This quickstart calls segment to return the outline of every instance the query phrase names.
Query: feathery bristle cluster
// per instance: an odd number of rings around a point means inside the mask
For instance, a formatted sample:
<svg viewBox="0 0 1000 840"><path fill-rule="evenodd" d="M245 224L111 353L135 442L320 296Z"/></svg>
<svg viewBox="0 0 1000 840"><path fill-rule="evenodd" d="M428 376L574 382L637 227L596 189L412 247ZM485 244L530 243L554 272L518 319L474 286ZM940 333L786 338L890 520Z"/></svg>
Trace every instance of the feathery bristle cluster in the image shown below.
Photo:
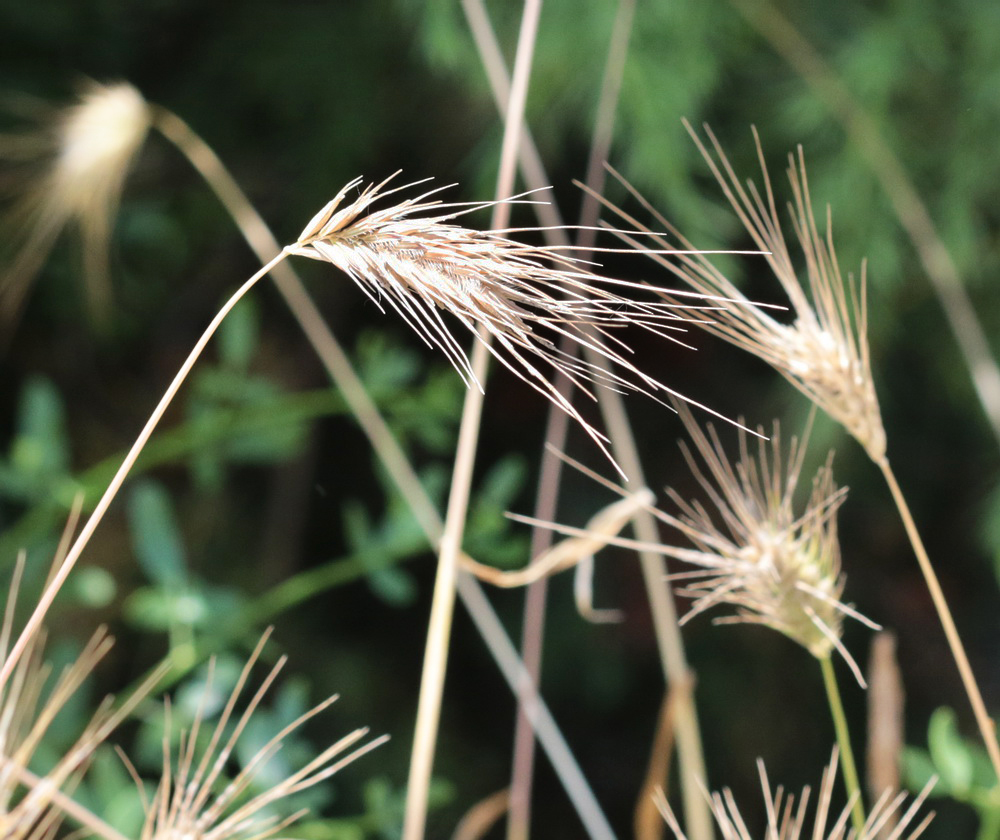
<svg viewBox="0 0 1000 840"><path fill-rule="evenodd" d="M372 209L373 202L408 187L383 190L389 180L365 186L353 201L341 206L361 179L349 183L305 228L291 252L331 263L346 273L381 308L384 300L430 345L441 348L467 385L481 388L466 353L440 314L447 311L477 337L483 329L496 343L486 343L495 358L579 422L603 449L603 436L588 424L537 365L541 362L568 377L581 390L593 397L588 385L599 384L622 390L674 393L626 359L629 349L612 331L634 325L661 335L684 320L676 303L635 301L612 290L616 288L651 291L644 285L594 276L557 249L529 246L506 237L511 231L477 231L452 223L456 217L493 205L494 201L450 206L430 198L438 189L381 209ZM613 373L560 350L556 343L563 336L615 363Z"/></svg>
<svg viewBox="0 0 1000 840"><path fill-rule="evenodd" d="M48 689L51 668L43 662L45 631L40 626L15 645L14 612L24 568L23 555L16 566L0 631L0 660L9 676L0 685L0 835L7 840L46 840L56 831L61 821L61 802L64 790L72 786L96 749L152 687L148 683L117 708L112 708L111 697L102 703L73 745L59 758L43 777L38 777L29 769L52 724L114 643L103 627L97 631L71 665L67 666Z"/></svg>
<svg viewBox="0 0 1000 840"><path fill-rule="evenodd" d="M322 752L297 771L265 791L250 795L248 789L289 735L336 700L336 696L327 699L285 727L262 746L232 779L227 781L224 776L238 742L263 698L287 659L282 656L252 697L242 714L236 715L236 707L268 637L266 633L247 662L203 750L199 748L205 708L200 708L191 730L182 734L176 760L171 755L169 726L163 742L163 775L152 802L148 806L140 840L262 840L281 831L304 815L303 810L281 820L271 812L271 805L330 777L344 766L385 741L384 736L347 751L367 735L368 729L357 729ZM211 693L211 669L204 699Z"/></svg>
<svg viewBox="0 0 1000 840"><path fill-rule="evenodd" d="M667 491L680 510L678 517L658 511L657 516L683 533L697 549L667 549L663 552L704 569L675 576L687 581L681 593L696 599L684 621L717 605L726 603L737 607L737 615L716 619L716 623L755 623L774 628L800 644L818 658L827 658L834 649L842 655L863 685L860 670L840 641L843 616L848 615L878 628L840 600L844 589L835 514L846 497L846 489L838 489L833 480L830 460L816 473L806 510L797 514L795 501L805 453L805 442L791 441L785 466L777 423L771 443L759 439L757 458L750 455L745 434L741 434L740 459L735 466L729 461L714 428L702 431L685 408L680 407L681 416L706 468L707 474L685 446L685 456L695 476L716 509L714 515L699 502L688 502L673 491Z"/></svg>
<svg viewBox="0 0 1000 840"><path fill-rule="evenodd" d="M753 131L764 182L763 196L752 180L742 185L714 134L705 126L715 156L688 125L690 133L744 227L762 252L791 302L796 318L790 325L779 322L761 307L751 305L738 288L701 254L667 255L649 252L652 257L701 293L747 302L745 306L724 308L705 328L768 362L857 439L876 463L884 460L886 441L870 365L865 302L865 265L861 271L860 292L850 277L846 286L835 255L829 210L825 237L819 233L811 203L802 149L789 158L788 176L795 201L789 205L794 230L804 258L809 294L803 289L785 239L757 131ZM686 244L683 236L629 187L664 227ZM630 240L642 250L642 243Z"/></svg>
<svg viewBox="0 0 1000 840"><path fill-rule="evenodd" d="M762 840L887 840L915 840L923 833L934 817L933 812L917 821L917 815L933 784L927 786L901 814L906 797L902 794L894 796L888 791L879 799L871 810L860 833L852 829L850 820L851 802L838 813L833 810L832 800L837 764L837 751L824 771L812 823L807 822L810 787L804 788L797 805L793 794L786 794L781 786L772 792L763 762L757 761L767 817L767 827ZM721 793L711 793L710 802L714 816L724 840L754 840L755 835L747 826L731 791L725 788ZM662 791L657 791L656 804L675 837L681 840L687 839Z"/></svg>
<svg viewBox="0 0 1000 840"><path fill-rule="evenodd" d="M31 174L26 195L12 211L12 227L23 244L3 273L3 309L16 309L61 230L72 220L79 226L82 236L84 265L92 304L98 308L106 306L108 294L107 257L109 239L124 181L132 159L147 135L151 122L151 111L139 92L128 83L106 84L90 83L75 103L59 111L38 129L17 135L0 137L0 157L13 158L15 163L43 166L42 171Z"/></svg>

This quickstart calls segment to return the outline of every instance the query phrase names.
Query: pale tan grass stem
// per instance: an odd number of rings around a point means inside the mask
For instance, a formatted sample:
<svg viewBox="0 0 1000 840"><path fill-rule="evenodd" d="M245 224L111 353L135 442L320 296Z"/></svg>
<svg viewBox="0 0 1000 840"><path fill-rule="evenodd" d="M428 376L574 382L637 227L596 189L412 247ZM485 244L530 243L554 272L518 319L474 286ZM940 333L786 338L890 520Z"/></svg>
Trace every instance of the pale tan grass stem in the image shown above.
<svg viewBox="0 0 1000 840"><path fill-rule="evenodd" d="M969 700L995 774L1000 782L1000 746L998 742L996 725L988 713L963 644L956 628L952 614L911 513L888 460L884 459L878 465L882 471L902 520L938 615Z"/></svg>
<svg viewBox="0 0 1000 840"><path fill-rule="evenodd" d="M701 792L707 777L693 694L685 694L679 701L676 720L681 789L686 824L691 840L710 840L714 835L712 813ZM663 672L668 684L688 684L692 678L685 654L664 559L651 551L639 551L640 563L648 595ZM483 0L463 0L463 7L483 62L498 109L502 112L506 108L509 91L508 75ZM634 440L621 397L609 389L599 389L598 394L615 457L628 478L639 486L646 486ZM544 187L548 180L527 126L524 126L521 150L522 175L529 190ZM546 208L549 215L539 217L552 244L567 245L568 241L561 229L562 221L553 205L536 205L536 212ZM656 545L659 535L653 515L642 514L636 520L637 537L645 544Z"/></svg>
<svg viewBox="0 0 1000 840"><path fill-rule="evenodd" d="M443 536L440 549L422 675L403 826L403 840L423 840L426 823L427 802L445 678L459 557L465 524L484 396L480 390L469 387L465 398ZM513 194L517 147L519 142L542 0L526 0L519 35L510 98L504 120L504 133L495 199L499 202L494 208L491 228L507 228L510 206L502 200ZM484 382L489 359L487 330L480 329L471 360L474 378Z"/></svg>
<svg viewBox="0 0 1000 840"><path fill-rule="evenodd" d="M604 175L603 161L607 158L613 138L614 122L635 9L635 0L619 0L618 7L609 43L586 177L587 182L596 192L601 190ZM535 739L528 715L522 710L528 696L521 692L519 696L514 735L507 840L526 840L529 835L534 767ZM569 428L568 415L549 404L541 471L535 505L535 516L540 519L555 519L563 463L552 450L564 450ZM547 604L548 582L545 577L527 586L522 623L522 655L527 670L537 686L540 681ZM600 205L586 195L580 214L577 246L581 248L580 258L586 261L595 242ZM536 557L551 548L553 534L545 529L533 529L531 544L532 557ZM561 374L556 377L555 388L568 400L572 400L570 380ZM560 349L567 353L576 353L573 344L565 335L560 341ZM522 148L526 141L526 132L522 131Z"/></svg>

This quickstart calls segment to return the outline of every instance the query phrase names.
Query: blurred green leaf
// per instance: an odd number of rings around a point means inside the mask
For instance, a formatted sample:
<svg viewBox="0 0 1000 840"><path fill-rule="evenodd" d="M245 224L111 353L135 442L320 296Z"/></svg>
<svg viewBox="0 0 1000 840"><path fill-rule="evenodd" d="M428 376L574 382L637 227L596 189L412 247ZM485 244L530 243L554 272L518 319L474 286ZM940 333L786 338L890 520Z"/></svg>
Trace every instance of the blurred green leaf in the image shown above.
<svg viewBox="0 0 1000 840"><path fill-rule="evenodd" d="M161 484L151 480L141 480L133 487L128 496L128 512L133 548L140 565L151 581L168 590L175 591L182 587L187 576L183 540L169 496Z"/></svg>
<svg viewBox="0 0 1000 840"><path fill-rule="evenodd" d="M260 316L255 296L249 295L241 299L225 318L218 331L219 357L222 365L239 373L245 374L257 349L260 329Z"/></svg>
<svg viewBox="0 0 1000 840"><path fill-rule="evenodd" d="M973 765L969 747L958 734L954 712L948 708L939 708L932 714L928 732L928 746L931 758L944 786L955 796L961 798L966 795L972 781Z"/></svg>
<svg viewBox="0 0 1000 840"><path fill-rule="evenodd" d="M0 462L0 494L18 501L31 502L46 498L57 492L65 503L72 498L72 484L69 474L70 451L62 400L54 385L45 377L31 376L26 382L22 390L18 409L15 434L10 446L8 457Z"/></svg>

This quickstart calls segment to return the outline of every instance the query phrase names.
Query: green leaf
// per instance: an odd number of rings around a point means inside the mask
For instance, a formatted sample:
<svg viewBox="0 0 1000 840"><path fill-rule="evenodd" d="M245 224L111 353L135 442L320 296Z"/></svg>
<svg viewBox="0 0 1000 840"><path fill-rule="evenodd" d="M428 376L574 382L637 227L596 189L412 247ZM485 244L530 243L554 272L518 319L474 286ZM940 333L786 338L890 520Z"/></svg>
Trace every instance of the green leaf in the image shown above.
<svg viewBox="0 0 1000 840"><path fill-rule="evenodd" d="M973 759L968 746L964 743L957 730L954 711L946 707L942 707L933 712L928 731L928 744L930 756L944 785L958 798L962 798L967 794L973 778Z"/></svg>
<svg viewBox="0 0 1000 840"><path fill-rule="evenodd" d="M224 366L243 373L247 371L251 360L256 352L258 344L260 317L256 299L248 295L239 301L222 322L218 331L219 357Z"/></svg>
<svg viewBox="0 0 1000 840"><path fill-rule="evenodd" d="M140 565L151 581L167 589L176 590L183 585L186 575L183 541L168 494L160 484L151 480L143 480L137 484L129 495L128 512L133 547Z"/></svg>

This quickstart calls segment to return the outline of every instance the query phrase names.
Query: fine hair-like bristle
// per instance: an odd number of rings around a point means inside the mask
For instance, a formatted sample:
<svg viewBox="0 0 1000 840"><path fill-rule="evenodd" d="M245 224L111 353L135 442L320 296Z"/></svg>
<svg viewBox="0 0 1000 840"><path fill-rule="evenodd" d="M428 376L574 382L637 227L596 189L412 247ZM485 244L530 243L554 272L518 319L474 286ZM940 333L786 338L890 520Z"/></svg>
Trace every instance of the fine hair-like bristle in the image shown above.
<svg viewBox="0 0 1000 840"><path fill-rule="evenodd" d="M885 458L886 440L873 380L867 336L866 267L862 264L859 290L851 276L844 282L833 245L831 214L828 209L825 235L820 235L810 199L803 150L789 156L788 176L794 200L788 207L804 263L806 282L801 282L782 230L782 225L757 131L753 132L763 179L763 193L752 181L742 184L712 131L705 125L711 151L688 124L687 128L752 241L759 247L788 298L796 319L784 324L762 307L751 305L739 289L704 255L679 253L673 256L652 251L633 237L623 237L699 292L747 303L726 308L702 327L765 360L859 441L874 461L880 462ZM686 239L619 175L611 170L664 228L686 246ZM610 204L606 205L641 228L632 217Z"/></svg>
<svg viewBox="0 0 1000 840"><path fill-rule="evenodd" d="M893 795L887 790L875 804L859 832L850 826L851 801L839 812L834 810L832 801L838 751L834 750L833 757L824 771L811 824L808 818L808 808L811 791L809 787L804 788L797 804L794 794L787 793L781 786L772 790L763 761L757 760L767 819L766 831L762 834L752 833L745 823L733 793L728 788L710 795L711 808L722 835L727 840L754 840L755 835L771 840L863 840L915 840L923 833L934 817L933 811L918 820L918 813L933 785L933 781L903 810L905 799L903 794ZM676 840L688 840L661 789L655 796L655 802Z"/></svg>
<svg viewBox="0 0 1000 840"><path fill-rule="evenodd" d="M382 309L383 301L393 308L427 344L441 349L467 385L481 388L465 351L440 313L447 312L477 337L482 329L494 339L487 346L498 361L574 418L603 449L605 439L556 388L542 365L564 374L579 389L593 398L592 384L649 394L676 394L626 357L632 351L612 332L633 325L660 335L690 320L681 310L694 308L658 300L638 301L616 290L649 294L653 290L642 284L600 277L586 270L586 266L560 250L523 244L506 236L513 231L479 231L456 224L454 218L496 203L444 204L433 198L436 189L379 209L372 208L373 202L417 185L384 189L393 176L380 183L365 185L350 202L347 195L362 183L360 179L351 182L306 226L291 252L331 263L343 271ZM615 364L612 372L558 349L558 338L566 337Z"/></svg>

